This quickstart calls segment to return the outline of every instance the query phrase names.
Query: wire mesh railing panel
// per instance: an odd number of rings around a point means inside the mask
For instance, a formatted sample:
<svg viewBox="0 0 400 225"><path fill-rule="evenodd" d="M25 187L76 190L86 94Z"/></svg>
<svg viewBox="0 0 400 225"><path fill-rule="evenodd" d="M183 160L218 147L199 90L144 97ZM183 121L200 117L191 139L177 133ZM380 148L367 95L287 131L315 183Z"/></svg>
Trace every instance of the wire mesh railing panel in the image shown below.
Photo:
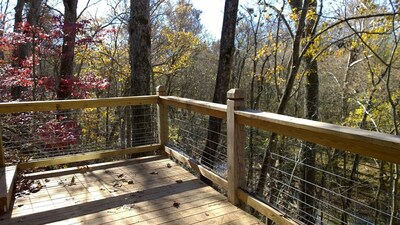
<svg viewBox="0 0 400 225"><path fill-rule="evenodd" d="M258 178L260 174L260 170L262 166L263 157L265 153L265 149L267 145L270 136L270 132L265 131L251 127L245 127L246 133L245 132L246 137L245 142L245 161L244 165L246 166L245 172L246 180L246 190L250 193L255 192L257 188L257 184Z"/></svg>
<svg viewBox="0 0 400 225"><path fill-rule="evenodd" d="M156 108L155 106L134 106L140 107L140 111L130 106L123 107L112 107L88 108L73 110L16 113L2 114L0 121L2 129L3 147L5 155L6 164L11 165L31 160L99 151L103 150L118 149L141 145L158 143Z"/></svg>
<svg viewBox="0 0 400 225"><path fill-rule="evenodd" d="M187 110L181 109L169 108L169 141L167 145L189 157L225 179L227 175L227 146L226 121L214 118L209 120L209 117L198 113L191 112ZM220 127L220 132L215 131L215 127Z"/></svg>
<svg viewBox="0 0 400 225"><path fill-rule="evenodd" d="M274 136L270 133L247 127L246 161L247 183L247 191L255 194L268 204L278 209L290 217L307 224L400 224L400 201L399 182L395 173L395 165L379 160L294 139L281 136ZM272 140L274 144L269 143Z"/></svg>

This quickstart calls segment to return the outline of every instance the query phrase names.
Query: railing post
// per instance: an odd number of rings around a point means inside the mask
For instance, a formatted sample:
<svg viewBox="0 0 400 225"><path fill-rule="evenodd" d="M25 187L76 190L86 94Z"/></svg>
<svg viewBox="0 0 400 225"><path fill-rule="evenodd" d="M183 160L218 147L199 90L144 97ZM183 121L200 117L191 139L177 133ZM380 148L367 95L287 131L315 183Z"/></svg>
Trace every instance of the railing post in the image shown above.
<svg viewBox="0 0 400 225"><path fill-rule="evenodd" d="M239 124L235 120L235 110L239 110L244 109L245 105L244 98L244 91L237 89L232 89L227 92L227 147L228 169L228 190L227 188L228 195L228 199L232 204L236 205L239 203L238 196L238 188L245 186L244 168L244 149L245 133L244 126Z"/></svg>
<svg viewBox="0 0 400 225"><path fill-rule="evenodd" d="M5 161L4 154L5 154L4 152L2 138L2 126L0 123L0 168L5 167Z"/></svg>
<svg viewBox="0 0 400 225"><path fill-rule="evenodd" d="M159 99L157 106L157 113L158 133L159 143L161 144L162 148L162 155L166 154L165 150L165 146L168 141L168 107L165 105L161 103L161 99ZM165 86L159 85L161 86L157 86L156 90L156 94L159 96L165 96L166 94L166 90Z"/></svg>

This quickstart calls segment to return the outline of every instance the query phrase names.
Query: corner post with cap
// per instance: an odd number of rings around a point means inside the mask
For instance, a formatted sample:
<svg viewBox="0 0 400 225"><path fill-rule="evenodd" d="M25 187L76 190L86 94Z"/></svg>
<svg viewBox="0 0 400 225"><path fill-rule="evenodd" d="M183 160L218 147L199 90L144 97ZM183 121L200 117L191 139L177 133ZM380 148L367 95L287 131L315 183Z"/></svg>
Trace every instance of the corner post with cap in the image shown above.
<svg viewBox="0 0 400 225"><path fill-rule="evenodd" d="M157 111L158 135L159 143L162 147L161 152L164 156L166 154L165 150L165 146L168 141L168 106L162 103L161 97L160 99L159 97L157 106ZM156 87L156 94L160 97L161 96L165 96L166 94L166 87L161 85Z"/></svg>
<svg viewBox="0 0 400 225"><path fill-rule="evenodd" d="M245 132L244 126L236 122L235 117L235 110L241 110L245 108L244 93L241 89L232 89L227 92L227 147L228 169L228 190L227 188L228 195L228 199L232 204L237 205L239 204L238 194L238 190L240 187L244 188L245 184L245 178L244 173L245 169L244 164L244 154Z"/></svg>

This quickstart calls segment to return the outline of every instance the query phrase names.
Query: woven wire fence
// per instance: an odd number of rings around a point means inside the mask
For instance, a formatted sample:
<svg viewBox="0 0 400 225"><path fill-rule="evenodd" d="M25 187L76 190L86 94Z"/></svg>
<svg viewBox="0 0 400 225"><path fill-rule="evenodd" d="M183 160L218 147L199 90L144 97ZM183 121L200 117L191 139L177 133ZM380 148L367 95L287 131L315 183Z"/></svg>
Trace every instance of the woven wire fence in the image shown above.
<svg viewBox="0 0 400 225"><path fill-rule="evenodd" d="M226 179L227 175L227 147L226 120L221 120L221 132L216 132L209 128L209 116L208 116L182 109L170 108L169 111L169 141L167 145L172 148L194 160L199 164L205 167L220 176ZM218 141L212 140L210 139L210 135L215 135L219 136ZM218 122L212 121L211 120L211 126ZM216 148L210 147L211 145L217 146Z"/></svg>
<svg viewBox="0 0 400 225"><path fill-rule="evenodd" d="M115 149L121 149L129 147L157 143L158 139L156 112L156 106L138 106L89 108L73 110L35 112L25 112L19 113L1 114L0 122L2 130L3 146L7 165L14 165L20 162L26 162L30 160L41 159L53 157Z"/></svg>
<svg viewBox="0 0 400 225"><path fill-rule="evenodd" d="M263 165L265 152L271 139L271 133L247 127L246 157L247 191L255 195L293 219L308 224L400 224L400 201L399 182L395 175L394 164L319 145L310 144L299 140L278 135L275 140L276 146L271 149L267 163ZM307 151L312 151L315 156L315 160L311 160ZM265 181L262 185L258 184L260 180Z"/></svg>

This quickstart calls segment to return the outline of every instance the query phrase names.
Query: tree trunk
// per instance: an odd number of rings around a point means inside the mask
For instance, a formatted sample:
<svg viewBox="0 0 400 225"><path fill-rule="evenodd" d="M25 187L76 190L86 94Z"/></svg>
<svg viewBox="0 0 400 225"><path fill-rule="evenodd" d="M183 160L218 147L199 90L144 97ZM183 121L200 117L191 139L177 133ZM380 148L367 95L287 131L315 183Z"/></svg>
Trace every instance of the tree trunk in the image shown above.
<svg viewBox="0 0 400 225"><path fill-rule="evenodd" d="M345 75L344 73L344 78L342 88L342 97L341 116L341 120L343 121L347 118L348 114L348 110L349 106L348 102L349 94L349 90L350 78L352 69L351 68L351 64L356 61L358 53L357 54L357 49L356 47L352 47L350 50Z"/></svg>
<svg viewBox="0 0 400 225"><path fill-rule="evenodd" d="M18 0L15 8L14 25L14 32L20 32L19 26L20 26L23 21L23 16L22 14L25 3L25 0ZM20 48L17 47L13 54L14 57L18 57L18 59L21 53L22 55Z"/></svg>
<svg viewBox="0 0 400 225"><path fill-rule="evenodd" d="M27 20L30 25L34 27L38 25L40 16L41 8L41 0L29 0L28 2L28 6L29 12L28 10ZM37 76L37 68L35 64L37 60L36 46L36 42L32 40L32 43L27 43L27 47L29 50L29 54L32 55L32 59L33 63L32 68L32 74L33 84L34 82L32 89L32 100L36 102L36 90L38 82ZM36 31L32 29L31 34L34 40L35 38L36 40L37 36Z"/></svg>
<svg viewBox="0 0 400 225"><path fill-rule="evenodd" d="M298 8L303 10L299 14L299 18L297 21L297 27L292 46L292 56L290 62L289 71L289 75L287 83L283 94L276 112L278 114L284 114L287 105L292 91L296 75L298 73L301 61L300 55L301 41L304 33L306 17L311 0L305 0L302 7ZM257 186L256 192L261 195L263 194L264 187L266 183L266 179L268 176L269 171L269 167L271 164L271 154L276 148L277 134L273 133L270 137L263 160L260 176ZM289 3L296 5L301 5L301 0L294 0Z"/></svg>
<svg viewBox="0 0 400 225"><path fill-rule="evenodd" d="M20 29L20 26L23 21L23 17L22 13L25 5L27 6L27 21L30 26L37 26L40 15L41 5L41 0L31 0L27 1L23 0L18 0L15 8L14 31L19 33L22 32L26 33L32 31L25 31ZM23 68L25 60L32 55L32 43L27 42L17 45L13 51L13 59L12 66L18 68ZM17 85L11 87L11 94L12 100L16 100L21 98L21 95L23 90L22 86ZM28 34L31 35L34 37L34 34Z"/></svg>
<svg viewBox="0 0 400 225"><path fill-rule="evenodd" d="M61 57L60 74L60 78L58 82L57 93L57 99L70 99L72 92L72 83L74 68L74 55L76 32L77 10L77 6L78 0L63 0L64 6L64 14L63 39L63 43Z"/></svg>
<svg viewBox="0 0 400 225"><path fill-rule="evenodd" d="M226 95L229 87L230 77L235 48L234 44L237 16L238 6L239 0L226 0L225 3L223 24L221 38L219 60L216 83L212 102L224 104L226 103ZM215 163L215 157L220 137L222 119L210 117L208 125L208 132L206 144L201 157L201 162L208 167L213 168Z"/></svg>
<svg viewBox="0 0 400 225"><path fill-rule="evenodd" d="M304 164L301 168L301 176L299 202L299 216L301 221L310 225L315 224L316 212L315 197L316 169L315 171L316 157L315 143L303 142L300 156L301 160ZM313 60L315 54L309 54L304 57L306 70L305 101L305 118L311 120L319 120L319 85L318 66L317 61ZM306 34L306 38L311 38L314 36L313 29L317 21L316 16L311 16L307 21L305 29ZM314 15L316 15L317 2L313 0L310 4L309 11Z"/></svg>
<svg viewBox="0 0 400 225"><path fill-rule="evenodd" d="M26 58L27 54L26 49L22 43L21 45L17 45L13 51L13 57L14 59L12 63L12 67L20 67L22 64L22 60ZM14 31L15 32L20 32L19 26L23 21L22 13L23 11L25 0L18 0L15 9ZM11 88L11 99L14 101L21 98L22 87L18 85L12 85Z"/></svg>
<svg viewBox="0 0 400 225"><path fill-rule="evenodd" d="M295 79L298 72L300 68L301 60L300 52L301 50L301 41L304 35L306 25L307 15L311 1L312 0L293 0L289 2L291 6L293 13L297 14L299 19L296 22L296 30L293 41L292 48L292 56L289 65L289 74L285 89L277 109L276 114L284 114L287 105L290 99ZM257 185L256 194L262 195L269 176L273 176L271 166L275 164L271 156L272 152L275 152L277 147L278 137L277 133L271 133L269 140L263 160L262 166L259 179ZM270 190L269 194L270 198L270 204L274 205L277 201L278 192L279 188L275 182L270 182ZM273 224L272 220L267 219L267 224Z"/></svg>
<svg viewBox="0 0 400 225"><path fill-rule="evenodd" d="M152 71L150 56L151 45L150 30L150 0L131 0L130 12L131 14L129 24L130 55L131 73L131 96L150 95L150 79ZM148 144L148 136L150 135L147 130L151 129L150 123L151 119L150 110L149 106L132 106L132 146L136 146L144 144Z"/></svg>
<svg viewBox="0 0 400 225"><path fill-rule="evenodd" d="M6 18L8 17L4 16L3 17L0 22L0 37L1 39L4 35L4 32L6 24ZM5 5L1 8L3 9L4 7L4 11L0 12L1 14L6 15L8 14L9 0L6 0L3 4ZM0 51L0 60L4 60L5 58L4 52L1 49Z"/></svg>

